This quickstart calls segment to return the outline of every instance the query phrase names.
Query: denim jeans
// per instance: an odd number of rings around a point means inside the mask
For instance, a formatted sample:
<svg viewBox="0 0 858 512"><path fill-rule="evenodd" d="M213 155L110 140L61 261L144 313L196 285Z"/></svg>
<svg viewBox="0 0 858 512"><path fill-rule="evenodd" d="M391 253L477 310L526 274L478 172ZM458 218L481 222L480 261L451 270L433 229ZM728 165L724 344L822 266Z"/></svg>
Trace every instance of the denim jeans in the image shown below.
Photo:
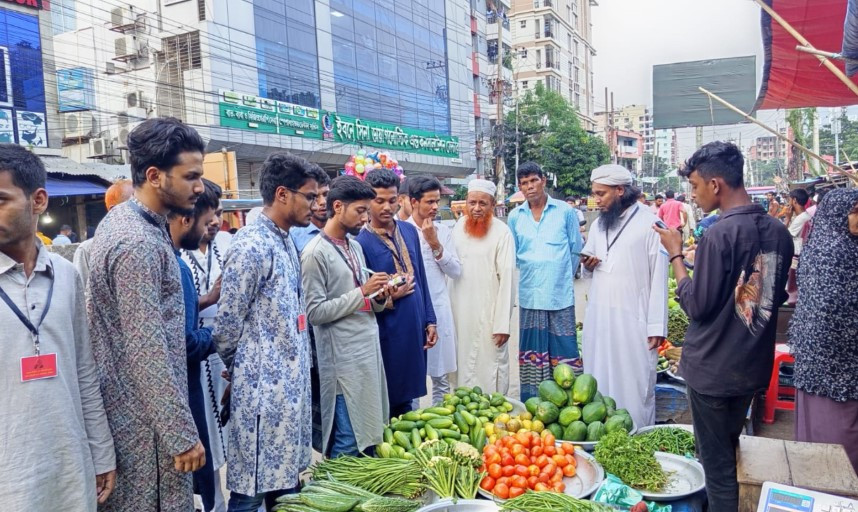
<svg viewBox="0 0 858 512"><path fill-rule="evenodd" d="M264 503L266 510L271 511L274 507L276 503L276 498L288 494L294 494L300 492L300 483L294 487L289 489L276 491L271 491L250 496L231 491L228 507L228 512L257 512Z"/></svg>
<svg viewBox="0 0 858 512"><path fill-rule="evenodd" d="M736 450L748 409L754 394L731 397L717 397L700 394L688 387L687 394L692 414L697 451L705 472L705 479L709 510L720 512L737 512L739 497L736 466Z"/></svg>
<svg viewBox="0 0 858 512"><path fill-rule="evenodd" d="M330 449L330 457L334 458L343 455L359 456L359 451L355 434L351 424L348 410L344 396L340 394L336 396L336 401L332 434L332 445Z"/></svg>

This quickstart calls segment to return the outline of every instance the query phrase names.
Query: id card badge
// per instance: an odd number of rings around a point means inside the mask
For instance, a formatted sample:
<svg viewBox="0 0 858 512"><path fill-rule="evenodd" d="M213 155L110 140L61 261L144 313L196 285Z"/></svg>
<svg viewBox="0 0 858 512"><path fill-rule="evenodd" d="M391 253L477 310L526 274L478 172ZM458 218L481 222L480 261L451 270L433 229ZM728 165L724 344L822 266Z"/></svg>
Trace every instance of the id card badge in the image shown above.
<svg viewBox="0 0 858 512"><path fill-rule="evenodd" d="M365 297L363 299L363 303L359 310L357 311L363 312L367 312L371 311L371 308L370 299Z"/></svg>
<svg viewBox="0 0 858 512"><path fill-rule="evenodd" d="M21 358L21 378L22 382L56 377L58 374L56 353L50 353L24 357Z"/></svg>
<svg viewBox="0 0 858 512"><path fill-rule="evenodd" d="M306 315L302 313L298 317L298 332L302 332L306 331L307 327Z"/></svg>
<svg viewBox="0 0 858 512"><path fill-rule="evenodd" d="M611 273L613 268L613 262L607 258L601 261L596 267L593 271L598 272Z"/></svg>

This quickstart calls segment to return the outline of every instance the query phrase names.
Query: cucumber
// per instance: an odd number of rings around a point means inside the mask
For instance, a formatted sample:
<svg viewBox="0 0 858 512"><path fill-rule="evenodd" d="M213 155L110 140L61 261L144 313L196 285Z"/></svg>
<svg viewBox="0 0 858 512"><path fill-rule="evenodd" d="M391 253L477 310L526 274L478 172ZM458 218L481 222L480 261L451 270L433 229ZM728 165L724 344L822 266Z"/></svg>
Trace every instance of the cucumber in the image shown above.
<svg viewBox="0 0 858 512"><path fill-rule="evenodd" d="M415 427L418 428L422 428L425 426L426 422L422 420L419 420L415 422Z"/></svg>
<svg viewBox="0 0 858 512"><path fill-rule="evenodd" d="M442 415L435 414L433 413L425 412L421 414L419 419L423 421L429 421L427 420L443 417Z"/></svg>
<svg viewBox="0 0 858 512"><path fill-rule="evenodd" d="M425 427L426 433L426 438L429 440L435 440L439 439L439 435L438 433L431 425L427 424Z"/></svg>
<svg viewBox="0 0 858 512"><path fill-rule="evenodd" d="M421 436L419 431L420 430L416 428L412 430L411 435L411 442L413 447L416 448L420 446L422 442Z"/></svg>
<svg viewBox="0 0 858 512"><path fill-rule="evenodd" d="M460 436L460 440L465 443L470 443L470 439L468 434L461 434Z"/></svg>
<svg viewBox="0 0 858 512"><path fill-rule="evenodd" d="M451 446L455 447L459 440L458 438L446 437L442 439L445 441L443 442L445 442Z"/></svg>
<svg viewBox="0 0 858 512"><path fill-rule="evenodd" d="M460 437L460 433L457 431L444 428L446 429L438 429L438 433L441 437L446 438L452 438L458 440Z"/></svg>
<svg viewBox="0 0 858 512"><path fill-rule="evenodd" d="M393 442L393 432L391 428L387 427L385 427L383 437L384 442L392 444Z"/></svg>
<svg viewBox="0 0 858 512"><path fill-rule="evenodd" d="M473 392L478 395L482 395L482 389L478 386L474 386L472 389Z"/></svg>
<svg viewBox="0 0 858 512"><path fill-rule="evenodd" d="M460 432L464 434L468 434L470 430L469 424L465 420L461 413L457 412L453 415L455 424L459 427Z"/></svg>
<svg viewBox="0 0 858 512"><path fill-rule="evenodd" d="M409 421L417 421L421 419L421 414L416 411L410 411L408 412L403 414L400 419L402 420Z"/></svg>
<svg viewBox="0 0 858 512"><path fill-rule="evenodd" d="M456 411L457 407L458 404L454 405L448 405L444 406L448 411L451 414Z"/></svg>
<svg viewBox="0 0 858 512"><path fill-rule="evenodd" d="M434 428L439 429L448 428L453 425L453 419L448 417L443 418L439 418L428 420L426 424L430 425ZM415 427L411 424L411 428Z"/></svg>
<svg viewBox="0 0 858 512"><path fill-rule="evenodd" d="M384 442L378 445L376 449L376 453L382 458L389 458L393 455L393 450L391 444L387 442Z"/></svg>
<svg viewBox="0 0 858 512"><path fill-rule="evenodd" d="M404 447L397 445L393 445L392 448L395 453L395 458L400 458L400 459L404 458L404 456L406 452Z"/></svg>
<svg viewBox="0 0 858 512"><path fill-rule="evenodd" d="M406 433L401 431L397 431L393 433L396 444L406 449L411 449L412 445L411 441Z"/></svg>
<svg viewBox="0 0 858 512"><path fill-rule="evenodd" d="M445 407L431 407L424 410L424 413L428 413L435 414L441 416L448 416L452 413Z"/></svg>
<svg viewBox="0 0 858 512"><path fill-rule="evenodd" d="M416 427L416 423L412 421L399 421L391 425L393 431L405 432L409 432Z"/></svg>
<svg viewBox="0 0 858 512"><path fill-rule="evenodd" d="M307 494L301 493L299 496L304 505L316 510L324 512L348 512L358 504L360 500L358 498L347 496L329 496L311 493Z"/></svg>
<svg viewBox="0 0 858 512"><path fill-rule="evenodd" d="M466 410L471 411L476 411L479 409L479 405L477 403L473 402L469 402L466 406Z"/></svg>
<svg viewBox="0 0 858 512"><path fill-rule="evenodd" d="M465 386L459 386L456 390L456 394L458 395L460 391L466 393L464 394L468 394L472 392L472 388Z"/></svg>

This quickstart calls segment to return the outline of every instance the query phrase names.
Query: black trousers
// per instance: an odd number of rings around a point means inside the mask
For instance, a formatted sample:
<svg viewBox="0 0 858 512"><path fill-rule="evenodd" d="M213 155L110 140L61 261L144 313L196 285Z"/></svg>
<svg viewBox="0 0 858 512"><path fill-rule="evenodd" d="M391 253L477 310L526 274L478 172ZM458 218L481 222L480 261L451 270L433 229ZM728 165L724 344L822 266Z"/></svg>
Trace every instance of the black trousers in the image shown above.
<svg viewBox="0 0 858 512"><path fill-rule="evenodd" d="M706 487L709 511L714 512L736 512L738 508L738 489L736 465L736 450L739 438L743 430L747 412L754 395L727 397L717 397L701 394L688 387L687 394L691 408L697 452L705 471Z"/></svg>

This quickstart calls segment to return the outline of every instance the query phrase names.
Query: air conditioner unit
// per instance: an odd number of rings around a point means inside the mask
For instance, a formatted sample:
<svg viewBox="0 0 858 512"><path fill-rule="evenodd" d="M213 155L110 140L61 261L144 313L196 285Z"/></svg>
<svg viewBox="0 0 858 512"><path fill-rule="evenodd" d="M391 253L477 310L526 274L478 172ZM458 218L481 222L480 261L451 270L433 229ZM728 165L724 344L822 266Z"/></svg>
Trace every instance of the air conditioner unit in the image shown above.
<svg viewBox="0 0 858 512"><path fill-rule="evenodd" d="M64 133L64 138L78 138L89 137L93 129L93 116L88 112L77 112L67 113L63 115Z"/></svg>
<svg viewBox="0 0 858 512"><path fill-rule="evenodd" d="M140 90L136 90L126 94L126 106L130 108L139 107L144 107L144 92Z"/></svg>
<svg viewBox="0 0 858 512"><path fill-rule="evenodd" d="M141 124L141 122L132 122L134 123L129 123L127 127L121 128L119 130L119 134L117 138L119 145L119 147L124 149L127 148L127 144L129 135L135 128Z"/></svg>
<svg viewBox="0 0 858 512"><path fill-rule="evenodd" d="M129 124L138 123L144 121L148 116L147 109L140 107L132 107L126 110L126 114L128 118Z"/></svg>
<svg viewBox="0 0 858 512"><path fill-rule="evenodd" d="M111 25L114 27L124 27L133 24L135 21L134 13L128 8L124 7L117 7L111 10Z"/></svg>
<svg viewBox="0 0 858 512"><path fill-rule="evenodd" d="M136 38L133 36L118 36L115 41L115 59L136 57L138 54L138 47Z"/></svg>
<svg viewBox="0 0 858 512"><path fill-rule="evenodd" d="M90 148L90 152L92 157L99 156L107 156L110 152L110 141L105 138L94 138L89 140Z"/></svg>

